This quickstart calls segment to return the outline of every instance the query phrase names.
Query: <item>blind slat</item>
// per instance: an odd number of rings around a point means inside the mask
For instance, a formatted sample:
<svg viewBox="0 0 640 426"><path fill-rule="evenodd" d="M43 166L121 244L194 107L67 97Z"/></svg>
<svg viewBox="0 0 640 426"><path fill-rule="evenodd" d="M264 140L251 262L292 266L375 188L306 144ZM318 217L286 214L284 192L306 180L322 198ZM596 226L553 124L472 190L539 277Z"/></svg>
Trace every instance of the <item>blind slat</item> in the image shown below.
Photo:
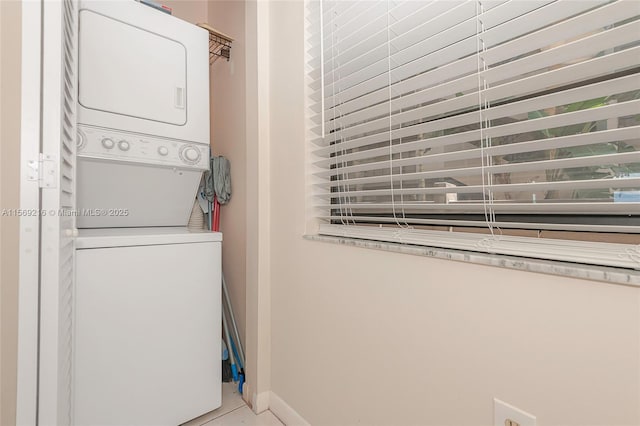
<svg viewBox="0 0 640 426"><path fill-rule="evenodd" d="M534 161L521 163L442 169L421 172L407 173L399 173L388 175L376 176L332 181L326 186L334 187L372 183L396 181L410 181L439 178L452 178L479 175L483 172L488 173L504 173L522 171L559 169L622 163L635 163L640 162L640 151L634 151L615 154L598 155L585 157L565 158L552 160Z"/></svg>
<svg viewBox="0 0 640 426"><path fill-rule="evenodd" d="M627 226L580 224L564 224L563 231L590 232L623 233L640 233L640 228L635 229ZM325 235L347 236L356 237L356 235L344 235L347 233L336 230L357 221L360 222L372 222L372 217L352 215L346 222L344 216L334 216L329 215L320 217L320 219L331 220L338 222L343 221L343 225L325 225L332 227L332 231L320 232ZM418 225L443 225L459 227L470 227L478 225L478 221L448 219L426 219L412 218L410 223ZM512 229L556 230L558 225L546 223L508 222L498 221L494 223L497 228ZM399 220L392 217L376 217L374 221L389 224L395 224ZM433 246L432 239L422 240L422 245L428 245ZM379 241L384 239L377 235L371 238ZM449 232L447 238L456 234L453 232ZM427 240L430 244L424 244ZM583 242L582 246L587 246ZM544 259L544 256L539 256Z"/></svg>
<svg viewBox="0 0 640 426"><path fill-rule="evenodd" d="M549 182L530 182L518 184L495 184L490 188L494 191L526 192L531 193L555 189L565 190L584 189L598 189L607 188L623 189L640 187L640 178L618 178L616 179L600 179L580 180ZM422 188L417 187L403 188L394 188L362 190L346 190L338 192L328 192L315 195L320 199L332 199L353 197L389 196L393 195L397 197L405 195L436 195L450 193L462 194L471 193L482 193L485 188L481 185L470 185L466 186L446 187L446 186Z"/></svg>
<svg viewBox="0 0 640 426"><path fill-rule="evenodd" d="M585 214L628 214L629 210L634 210L640 207L640 202L624 203L601 202L597 203L582 202L578 203L541 203L512 203L496 204L492 207L501 214L522 214L526 213L549 214L574 214L578 215ZM395 207L396 216L402 223L403 213L414 214L427 208L434 213L461 214L459 213L478 214L484 213L484 207L481 201L477 203L452 203L448 204L430 203L414 204L410 203L398 204L387 203L369 204L352 204L344 203L340 206L346 210L359 212L362 217L366 215L361 211L371 211L371 219L377 219L377 214L383 211L393 211ZM337 204L327 204L325 208L338 208Z"/></svg>

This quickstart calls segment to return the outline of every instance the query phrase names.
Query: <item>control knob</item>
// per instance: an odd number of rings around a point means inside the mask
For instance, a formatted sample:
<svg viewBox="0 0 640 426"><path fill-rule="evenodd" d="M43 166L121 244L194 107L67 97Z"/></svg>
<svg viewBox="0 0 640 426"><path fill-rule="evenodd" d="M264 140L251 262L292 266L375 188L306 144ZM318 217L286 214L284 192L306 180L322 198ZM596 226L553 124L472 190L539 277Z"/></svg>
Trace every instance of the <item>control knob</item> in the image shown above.
<svg viewBox="0 0 640 426"><path fill-rule="evenodd" d="M103 138L101 141L102 146L107 149L111 149L113 148L115 144L113 140L109 138Z"/></svg>
<svg viewBox="0 0 640 426"><path fill-rule="evenodd" d="M130 144L129 142L125 140L122 140L118 142L118 148L123 151L128 151L130 148Z"/></svg>
<svg viewBox="0 0 640 426"><path fill-rule="evenodd" d="M196 148L192 146L186 146L181 150L180 155L183 160L188 163L193 164L197 163L200 159L201 155L200 151Z"/></svg>
<svg viewBox="0 0 640 426"><path fill-rule="evenodd" d="M82 150L85 147L86 143L86 137L83 131L79 129L78 128L77 133L76 145L78 151Z"/></svg>

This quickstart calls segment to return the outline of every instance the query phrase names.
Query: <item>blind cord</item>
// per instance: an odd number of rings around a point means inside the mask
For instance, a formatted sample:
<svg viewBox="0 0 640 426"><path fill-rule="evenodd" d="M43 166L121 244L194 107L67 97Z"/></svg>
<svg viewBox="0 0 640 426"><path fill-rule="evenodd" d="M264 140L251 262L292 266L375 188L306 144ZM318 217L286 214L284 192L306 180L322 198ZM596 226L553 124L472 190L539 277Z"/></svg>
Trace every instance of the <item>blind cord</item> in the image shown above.
<svg viewBox="0 0 640 426"><path fill-rule="evenodd" d="M336 68L336 61L334 49L335 45L335 32L334 30L336 26L335 18L337 14L337 10L334 10L331 26L331 53L332 71L331 69L332 77L332 95L333 103L332 110L334 127L336 124L336 112L337 106L335 72ZM343 225L345 225L344 216L345 216L343 208L342 197L343 188L341 188L341 180L343 180L343 175L338 178L338 174L336 173L336 179L338 179L338 200L340 215L340 220ZM338 158L337 145L338 141L337 139L333 142L334 154L336 172L338 171ZM335 132L335 126L332 133L333 135Z"/></svg>
<svg viewBox="0 0 640 426"><path fill-rule="evenodd" d="M485 145L490 139L486 137L484 130L489 127L489 119L484 117L483 111L488 109L489 105L488 101L483 99L483 94L487 87L486 79L480 74L487 69L485 60L482 56L486 48L484 41L481 36L484 32L484 24L482 21L481 16L484 11L481 0L476 2L476 26L477 48L477 67L478 89L478 100L480 144L481 167L483 210L484 210L485 222L490 231L492 236L494 236L495 213L493 207L493 196L491 188L492 182L491 173L486 171L491 161L490 154L486 155ZM487 204L487 197L490 199ZM486 177L485 172L488 172Z"/></svg>
<svg viewBox="0 0 640 426"><path fill-rule="evenodd" d="M388 123L389 145L389 179L391 199L393 217L398 227L403 227L398 220L396 213L393 175L393 151L392 118L391 95L392 97L391 88L391 54L390 21L389 0L386 0L386 5L387 9L386 18L387 48L387 61L388 69L387 75L388 79L387 83L388 99Z"/></svg>

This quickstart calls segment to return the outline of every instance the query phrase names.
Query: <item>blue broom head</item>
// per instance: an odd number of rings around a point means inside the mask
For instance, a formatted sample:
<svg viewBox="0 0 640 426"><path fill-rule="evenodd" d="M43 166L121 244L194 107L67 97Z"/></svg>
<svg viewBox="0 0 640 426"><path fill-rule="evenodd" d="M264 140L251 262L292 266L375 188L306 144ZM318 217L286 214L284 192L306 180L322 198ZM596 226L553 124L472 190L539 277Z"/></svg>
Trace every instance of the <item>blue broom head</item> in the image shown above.
<svg viewBox="0 0 640 426"><path fill-rule="evenodd" d="M243 385L245 380L244 375L242 372L239 377L238 386L238 391L241 395L243 392Z"/></svg>
<svg viewBox="0 0 640 426"><path fill-rule="evenodd" d="M237 368L235 364L232 364L231 367L234 382L237 382L239 379L238 372Z"/></svg>

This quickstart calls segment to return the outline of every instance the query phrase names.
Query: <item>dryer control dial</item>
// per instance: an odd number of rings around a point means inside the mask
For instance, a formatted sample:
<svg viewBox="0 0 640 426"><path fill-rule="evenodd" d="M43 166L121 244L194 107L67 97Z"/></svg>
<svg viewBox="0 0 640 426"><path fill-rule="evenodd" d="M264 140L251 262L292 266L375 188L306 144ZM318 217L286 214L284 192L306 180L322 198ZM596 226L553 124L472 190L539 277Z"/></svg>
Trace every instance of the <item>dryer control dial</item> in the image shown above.
<svg viewBox="0 0 640 426"><path fill-rule="evenodd" d="M155 165L183 170L198 170L203 171L208 169L209 145L161 137L157 137L110 129L100 128L79 124L77 140L78 146L78 155L83 158L88 158Z"/></svg>
<svg viewBox="0 0 640 426"><path fill-rule="evenodd" d="M125 140L122 140L118 142L118 148L123 151L128 151L130 148L130 144L129 142Z"/></svg>
<svg viewBox="0 0 640 426"><path fill-rule="evenodd" d="M195 164L201 159L201 154L199 150L195 147L191 145L185 145L180 151L180 158L184 161L189 164Z"/></svg>
<svg viewBox="0 0 640 426"><path fill-rule="evenodd" d="M110 138L103 138L101 141L102 146L107 149L112 149L115 145L114 141Z"/></svg>
<svg viewBox="0 0 640 426"><path fill-rule="evenodd" d="M82 130L78 129L77 130L77 137L76 141L77 151L80 151L85 147L86 143L86 136Z"/></svg>

